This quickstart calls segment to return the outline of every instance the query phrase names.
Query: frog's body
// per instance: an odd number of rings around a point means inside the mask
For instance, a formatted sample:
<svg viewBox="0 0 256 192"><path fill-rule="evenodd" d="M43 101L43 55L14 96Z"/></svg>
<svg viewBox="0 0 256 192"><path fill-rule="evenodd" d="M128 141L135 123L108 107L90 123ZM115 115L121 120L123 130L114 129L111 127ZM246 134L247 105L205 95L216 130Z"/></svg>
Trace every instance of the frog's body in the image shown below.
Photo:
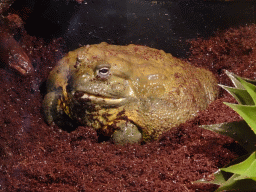
<svg viewBox="0 0 256 192"><path fill-rule="evenodd" d="M138 142L142 139L145 141L158 138L161 133L188 120L193 118L199 110L205 109L211 101L215 100L217 93L217 83L212 73L204 69L194 67L168 54L163 51L143 46L133 45L124 46L110 45L106 43L89 45L68 53L51 72L47 84L48 92L45 97L43 105L46 118L48 123L61 122L63 114L67 114L72 119L84 125L90 126L107 136L112 136L115 143L129 143Z"/></svg>

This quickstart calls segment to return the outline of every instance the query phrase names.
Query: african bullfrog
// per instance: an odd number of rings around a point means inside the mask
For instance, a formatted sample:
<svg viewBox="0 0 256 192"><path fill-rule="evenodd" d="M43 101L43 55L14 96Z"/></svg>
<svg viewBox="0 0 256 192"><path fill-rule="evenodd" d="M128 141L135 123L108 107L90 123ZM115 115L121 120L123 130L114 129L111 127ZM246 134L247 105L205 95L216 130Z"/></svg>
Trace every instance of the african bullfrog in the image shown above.
<svg viewBox="0 0 256 192"><path fill-rule="evenodd" d="M43 102L44 113L48 123L65 124L69 119L83 125L91 127L98 131L99 133L110 137L114 143L120 144L131 143L156 139L164 132L196 116L197 112L206 108L217 96L217 81L212 73L202 68L198 68L176 58L162 50L131 44L127 46L111 45L104 42L99 44L84 46L68 53L65 57L61 59L57 65L50 73L47 83L47 93Z"/></svg>

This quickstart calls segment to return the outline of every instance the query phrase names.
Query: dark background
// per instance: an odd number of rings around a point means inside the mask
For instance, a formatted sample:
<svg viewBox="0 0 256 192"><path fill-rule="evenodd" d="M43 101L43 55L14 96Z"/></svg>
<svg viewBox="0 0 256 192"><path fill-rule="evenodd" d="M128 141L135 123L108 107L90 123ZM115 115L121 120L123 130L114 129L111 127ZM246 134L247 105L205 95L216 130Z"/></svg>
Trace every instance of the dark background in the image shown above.
<svg viewBox="0 0 256 192"><path fill-rule="evenodd" d="M75 1L63 0L27 0L23 1L16 1L11 8L18 13L26 23L25 27L29 34L33 36L42 37L47 40L54 38L61 37L65 38L68 50L72 50L77 48L82 45L98 43L104 41L113 44L127 45L131 43L145 45L163 50L171 53L176 56L185 57L187 54L189 46L185 41L198 37L207 37L211 36L218 30L223 30L228 28L251 23L255 23L255 2L214 2L199 0L195 1L191 0L187 1L161 0L156 1L148 0L88 0L80 4Z"/></svg>

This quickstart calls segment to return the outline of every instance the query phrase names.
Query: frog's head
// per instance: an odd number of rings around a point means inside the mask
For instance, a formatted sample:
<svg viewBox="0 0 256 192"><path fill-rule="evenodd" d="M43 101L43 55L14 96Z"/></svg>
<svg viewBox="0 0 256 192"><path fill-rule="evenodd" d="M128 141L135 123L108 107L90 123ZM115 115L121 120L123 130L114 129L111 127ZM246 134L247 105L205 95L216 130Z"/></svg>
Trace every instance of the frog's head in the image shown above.
<svg viewBox="0 0 256 192"><path fill-rule="evenodd" d="M88 62L86 59L79 59L79 56L74 67L75 67L69 79L67 90L75 99L81 99L88 102L101 105L108 106L119 106L127 103L130 99L134 97L134 93L131 87L130 79L132 71L129 62L121 60L117 60L116 58L106 60L96 59L93 61Z"/></svg>

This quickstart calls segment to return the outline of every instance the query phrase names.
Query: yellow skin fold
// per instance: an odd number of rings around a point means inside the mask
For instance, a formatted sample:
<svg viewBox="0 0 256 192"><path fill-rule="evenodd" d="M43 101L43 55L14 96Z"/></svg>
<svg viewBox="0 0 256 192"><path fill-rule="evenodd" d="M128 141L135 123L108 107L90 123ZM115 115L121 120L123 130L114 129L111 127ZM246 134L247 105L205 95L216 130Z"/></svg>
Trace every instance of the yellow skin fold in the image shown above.
<svg viewBox="0 0 256 192"><path fill-rule="evenodd" d="M71 119L76 121L83 125L90 126L107 136L111 136L114 142L120 144L131 143L156 139L164 132L194 117L198 111L206 108L217 96L217 82L212 73L204 69L195 67L172 56L164 51L142 46L132 44L127 46L110 45L103 42L103 43L82 47L74 51L69 52L50 73L47 83L47 94L44 99L43 106L46 119L49 124L56 122L61 122L61 116L66 113Z"/></svg>

